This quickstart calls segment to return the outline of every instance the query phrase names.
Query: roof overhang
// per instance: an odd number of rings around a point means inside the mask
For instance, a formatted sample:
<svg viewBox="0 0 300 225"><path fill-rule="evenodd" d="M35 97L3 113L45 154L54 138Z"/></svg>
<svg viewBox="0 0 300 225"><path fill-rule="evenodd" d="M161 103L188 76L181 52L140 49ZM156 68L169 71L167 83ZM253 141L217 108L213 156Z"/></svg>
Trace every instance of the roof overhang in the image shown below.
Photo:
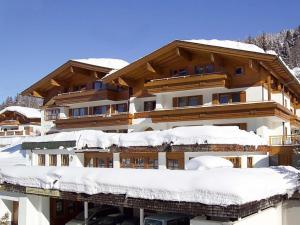
<svg viewBox="0 0 300 225"><path fill-rule="evenodd" d="M141 67L146 65L152 61L168 53L173 52L174 54L178 53L177 49L181 49L189 51L197 51L202 52L213 53L228 56L233 56L241 58L248 58L259 62L264 65L265 69L275 76L277 78L284 84L286 85L288 84L294 92L300 96L300 83L277 55L271 54L248 51L244 50L234 49L216 46L208 45L179 40L176 40L168 44L141 58L125 67L102 78L103 82L108 83L119 78L131 79L135 80L131 77L129 77L130 73Z"/></svg>
<svg viewBox="0 0 300 225"><path fill-rule="evenodd" d="M103 74L102 76L108 73L113 69L110 68L102 67L81 62L70 60L64 64L59 67L44 77L25 90L21 93L23 95L39 97L43 97L38 95L38 93L34 94L32 94L38 91L36 91L44 85L48 85L54 82L54 86L56 81L54 79L61 74L67 71L72 72L74 67L75 68L79 68L88 70Z"/></svg>

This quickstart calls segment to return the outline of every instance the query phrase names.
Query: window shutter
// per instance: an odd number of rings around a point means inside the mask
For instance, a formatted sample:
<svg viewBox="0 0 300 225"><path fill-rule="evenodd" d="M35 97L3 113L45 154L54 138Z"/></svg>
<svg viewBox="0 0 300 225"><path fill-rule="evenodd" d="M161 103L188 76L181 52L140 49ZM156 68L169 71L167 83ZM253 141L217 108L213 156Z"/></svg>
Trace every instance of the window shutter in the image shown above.
<svg viewBox="0 0 300 225"><path fill-rule="evenodd" d="M178 99L179 98L175 97L173 99L173 107L178 107Z"/></svg>
<svg viewBox="0 0 300 225"><path fill-rule="evenodd" d="M246 93L247 92L244 91L240 92L240 102L246 102Z"/></svg>
<svg viewBox="0 0 300 225"><path fill-rule="evenodd" d="M198 97L198 105L203 105L203 97L204 96L200 95Z"/></svg>
<svg viewBox="0 0 300 225"><path fill-rule="evenodd" d="M72 117L73 113L73 109L69 109L69 117Z"/></svg>
<svg viewBox="0 0 300 225"><path fill-rule="evenodd" d="M128 107L127 103L124 103L124 108L125 110L123 111L128 112Z"/></svg>
<svg viewBox="0 0 300 225"><path fill-rule="evenodd" d="M111 112L112 114L116 113L116 111L117 105L113 104L112 106L111 104Z"/></svg>
<svg viewBox="0 0 300 225"><path fill-rule="evenodd" d="M213 94L212 99L212 104L219 104L219 94Z"/></svg>

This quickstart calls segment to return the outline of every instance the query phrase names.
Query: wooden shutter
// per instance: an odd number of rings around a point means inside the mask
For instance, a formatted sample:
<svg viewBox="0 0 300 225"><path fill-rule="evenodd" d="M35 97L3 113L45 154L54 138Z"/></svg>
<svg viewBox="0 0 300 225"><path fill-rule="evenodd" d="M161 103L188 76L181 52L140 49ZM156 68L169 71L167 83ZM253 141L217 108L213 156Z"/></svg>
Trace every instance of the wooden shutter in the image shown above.
<svg viewBox="0 0 300 225"><path fill-rule="evenodd" d="M246 92L245 91L241 91L240 94L240 102L246 102Z"/></svg>
<svg viewBox="0 0 300 225"><path fill-rule="evenodd" d="M173 100L173 107L178 107L178 97L174 97Z"/></svg>
<svg viewBox="0 0 300 225"><path fill-rule="evenodd" d="M116 113L116 110L117 106L118 105L115 104L111 105L111 112L112 114Z"/></svg>
<svg viewBox="0 0 300 225"><path fill-rule="evenodd" d="M73 115L73 109L69 109L69 117L72 117Z"/></svg>
<svg viewBox="0 0 300 225"><path fill-rule="evenodd" d="M213 94L212 99L212 104L219 104L219 94Z"/></svg>
<svg viewBox="0 0 300 225"><path fill-rule="evenodd" d="M198 105L203 105L203 97L204 96L200 95L196 97L198 97Z"/></svg>

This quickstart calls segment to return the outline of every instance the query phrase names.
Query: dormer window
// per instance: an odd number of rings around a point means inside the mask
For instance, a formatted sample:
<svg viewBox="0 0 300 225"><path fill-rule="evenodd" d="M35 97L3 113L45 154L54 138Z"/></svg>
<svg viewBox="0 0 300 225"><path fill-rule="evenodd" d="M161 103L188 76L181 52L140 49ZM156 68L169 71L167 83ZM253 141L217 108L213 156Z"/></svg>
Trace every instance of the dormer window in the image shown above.
<svg viewBox="0 0 300 225"><path fill-rule="evenodd" d="M239 76L244 74L244 70L243 67L237 67L235 70L235 75Z"/></svg>

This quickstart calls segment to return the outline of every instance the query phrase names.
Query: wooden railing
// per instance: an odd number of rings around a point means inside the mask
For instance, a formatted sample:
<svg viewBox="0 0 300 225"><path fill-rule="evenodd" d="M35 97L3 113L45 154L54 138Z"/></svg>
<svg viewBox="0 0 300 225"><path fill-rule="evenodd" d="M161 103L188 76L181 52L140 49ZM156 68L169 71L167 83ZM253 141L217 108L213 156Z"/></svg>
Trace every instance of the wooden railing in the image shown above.
<svg viewBox="0 0 300 225"><path fill-rule="evenodd" d="M300 145L300 135L279 135L277 136L270 136L269 140L269 144L274 146L275 145L281 145L279 146L286 145Z"/></svg>

